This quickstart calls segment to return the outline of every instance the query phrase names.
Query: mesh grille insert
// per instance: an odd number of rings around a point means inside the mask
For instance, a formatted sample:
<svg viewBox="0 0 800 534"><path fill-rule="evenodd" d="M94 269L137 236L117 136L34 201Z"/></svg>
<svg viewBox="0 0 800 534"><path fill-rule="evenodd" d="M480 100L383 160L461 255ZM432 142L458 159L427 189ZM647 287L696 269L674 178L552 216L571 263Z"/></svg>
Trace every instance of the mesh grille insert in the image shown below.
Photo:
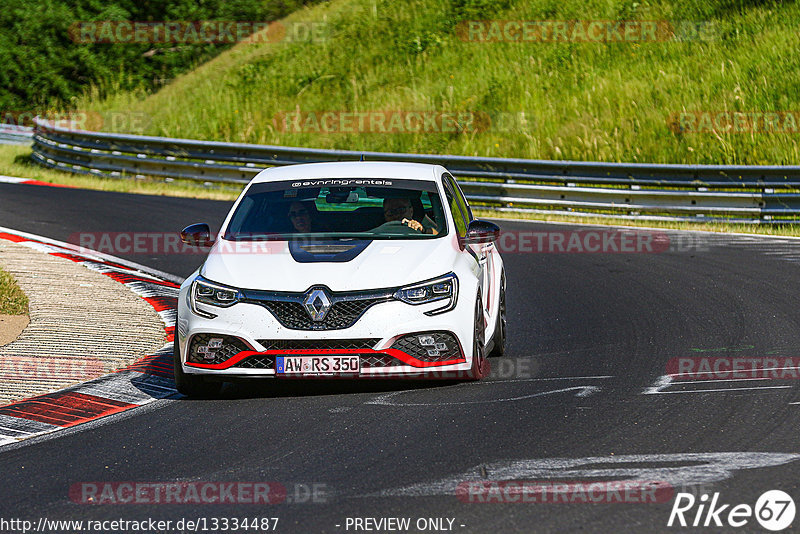
<svg viewBox="0 0 800 534"><path fill-rule="evenodd" d="M310 350L314 349L331 350L366 349L372 349L378 342L380 338L369 338L365 339L329 339L307 340L274 340L266 339L256 340L267 350Z"/></svg>
<svg viewBox="0 0 800 534"><path fill-rule="evenodd" d="M356 292L337 293L320 286L316 286L303 293L287 293L245 290L245 296L244 301L265 307L284 327L296 330L332 330L349 328L373 305L393 299L394 290L375 290ZM322 321L313 321L303 304L313 290L322 290L331 304Z"/></svg>
<svg viewBox="0 0 800 534"><path fill-rule="evenodd" d="M275 357L271 355L254 355L243 360L232 367L238 368L259 369L274 369Z"/></svg>
<svg viewBox="0 0 800 534"><path fill-rule="evenodd" d="M402 366L407 364L391 356L383 354L365 354L361 356L361 365L362 369L371 368Z"/></svg>
<svg viewBox="0 0 800 534"><path fill-rule="evenodd" d="M324 330L343 329L351 327L368 308L386 299L377 298L352 301L342 301L334 303L323 320L318 322L312 320L300 302L270 301L264 301L258 302L270 311L282 325L288 328L298 330Z"/></svg>
<svg viewBox="0 0 800 534"><path fill-rule="evenodd" d="M242 341L236 337L224 335L202 333L197 334L192 337L187 358L190 363L213 364L218 364L223 362L242 351L250 350L248 346Z"/></svg>

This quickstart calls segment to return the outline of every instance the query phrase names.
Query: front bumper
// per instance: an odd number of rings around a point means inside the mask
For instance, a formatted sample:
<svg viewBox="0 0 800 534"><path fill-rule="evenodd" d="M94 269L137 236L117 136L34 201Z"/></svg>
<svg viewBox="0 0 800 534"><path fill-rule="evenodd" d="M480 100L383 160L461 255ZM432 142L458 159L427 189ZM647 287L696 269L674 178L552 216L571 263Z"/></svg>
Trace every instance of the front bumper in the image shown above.
<svg viewBox="0 0 800 534"><path fill-rule="evenodd" d="M471 368L473 313L469 299L460 299L453 310L436 316L426 316L424 312L441 307L437 302L415 306L397 301L382 302L371 307L348 329L317 331L289 329L280 324L270 311L259 305L243 302L227 308L212 308L216 318L205 318L192 313L182 290L179 306L176 340L179 344L183 371L188 374L215 376L225 379L266 377L295 378L346 378L417 377L455 379L465 377ZM278 358L289 356L321 356L325 355L358 356L360 363L359 373L286 375L277 371ZM224 339L236 338L241 344L232 344L224 357L207 362L197 358L194 344L197 339L207 340L213 336ZM425 336L433 333L450 336L450 342L446 344L448 353L433 356L402 342L409 336Z"/></svg>

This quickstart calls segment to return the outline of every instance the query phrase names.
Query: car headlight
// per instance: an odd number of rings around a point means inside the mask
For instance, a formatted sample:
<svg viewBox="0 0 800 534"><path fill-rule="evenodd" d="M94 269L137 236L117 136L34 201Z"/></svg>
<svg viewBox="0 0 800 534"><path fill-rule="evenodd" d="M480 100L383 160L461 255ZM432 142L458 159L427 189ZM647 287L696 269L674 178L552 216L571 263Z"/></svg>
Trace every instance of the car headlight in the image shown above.
<svg viewBox="0 0 800 534"><path fill-rule="evenodd" d="M409 304L416 305L441 301L443 306L430 311L425 312L426 315L435 315L452 310L455 306L457 301L458 287L458 279L454 273L450 273L439 278L404 287L396 291L394 295L395 298Z"/></svg>
<svg viewBox="0 0 800 534"><path fill-rule="evenodd" d="M215 317L214 315L197 309L196 303L200 303L223 308L230 307L242 298L241 292L237 289L224 286L209 281L198 275L192 284L190 295L192 311L198 315L209 318Z"/></svg>

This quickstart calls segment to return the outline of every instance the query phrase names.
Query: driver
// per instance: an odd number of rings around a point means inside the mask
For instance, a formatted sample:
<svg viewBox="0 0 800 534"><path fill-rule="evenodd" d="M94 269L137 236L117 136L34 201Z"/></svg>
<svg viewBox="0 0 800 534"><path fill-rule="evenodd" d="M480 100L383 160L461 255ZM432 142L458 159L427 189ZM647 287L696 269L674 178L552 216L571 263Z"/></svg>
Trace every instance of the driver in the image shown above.
<svg viewBox="0 0 800 534"><path fill-rule="evenodd" d="M386 198L383 202L383 211L386 222L398 221L412 229L424 233L429 234L438 235L438 231L434 222L426 215L423 218L422 222L413 219L413 209L410 199L406 198Z"/></svg>

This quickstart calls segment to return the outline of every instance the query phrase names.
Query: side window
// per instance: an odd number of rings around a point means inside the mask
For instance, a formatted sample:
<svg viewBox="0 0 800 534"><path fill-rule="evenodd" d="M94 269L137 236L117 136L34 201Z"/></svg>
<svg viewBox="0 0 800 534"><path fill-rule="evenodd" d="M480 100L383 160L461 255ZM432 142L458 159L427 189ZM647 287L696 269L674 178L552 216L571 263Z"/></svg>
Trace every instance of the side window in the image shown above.
<svg viewBox="0 0 800 534"><path fill-rule="evenodd" d="M471 209L455 179L449 174L444 174L443 176L450 184L456 196L456 199L463 212L464 213L468 223L472 221L473 217Z"/></svg>
<svg viewBox="0 0 800 534"><path fill-rule="evenodd" d="M446 178L445 181L444 186L446 198L452 214L457 233L460 237L464 237L466 235L467 227L467 223L465 215L459 203L457 195L453 192L452 185Z"/></svg>

